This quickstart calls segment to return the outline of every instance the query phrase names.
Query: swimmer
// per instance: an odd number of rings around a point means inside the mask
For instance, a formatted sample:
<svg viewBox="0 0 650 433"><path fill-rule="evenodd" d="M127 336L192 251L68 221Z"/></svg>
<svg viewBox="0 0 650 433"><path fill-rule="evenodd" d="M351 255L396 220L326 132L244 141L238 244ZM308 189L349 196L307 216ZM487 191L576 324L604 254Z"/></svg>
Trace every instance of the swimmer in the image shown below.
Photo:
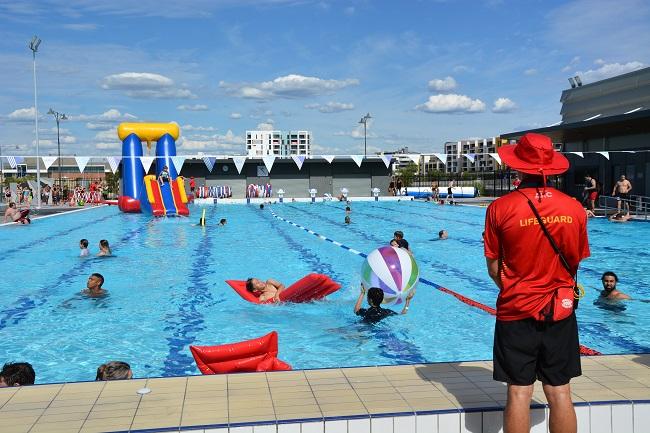
<svg viewBox="0 0 650 433"><path fill-rule="evenodd" d="M100 251L97 255L98 256L110 256L112 255L112 251L107 240L103 239L99 241L99 245Z"/></svg>
<svg viewBox="0 0 650 433"><path fill-rule="evenodd" d="M349 215L346 215L344 220L345 224L349 224L351 223L351 219Z"/></svg>
<svg viewBox="0 0 650 433"><path fill-rule="evenodd" d="M366 309L361 307L366 290L362 284L358 298L354 307L354 312L357 316L361 316L363 322L370 323L377 323L387 317L398 314L396 312L390 309L386 309L381 307L384 297L384 292L379 288L373 287L368 290L367 297L369 308ZM411 290L409 294L407 295L404 306L400 314L407 314L411 300L415 294L415 290Z"/></svg>
<svg viewBox="0 0 650 433"><path fill-rule="evenodd" d="M30 224L31 220L27 216L29 213L29 209L19 210L14 202L10 202L5 212L4 217L3 223L7 222L7 219L17 223L24 224Z"/></svg>
<svg viewBox="0 0 650 433"><path fill-rule="evenodd" d="M225 218L221 218L223 219L220 219L219 226L225 226L227 224L227 220Z"/></svg>
<svg viewBox="0 0 650 433"><path fill-rule="evenodd" d="M587 218L591 218L596 216L594 212L591 210L587 208L585 208L585 213L586 211Z"/></svg>
<svg viewBox="0 0 650 433"><path fill-rule="evenodd" d="M632 216L628 213L629 214L624 214L621 212L617 212L617 213L609 217L609 221L612 222L622 223L626 222L632 218Z"/></svg>
<svg viewBox="0 0 650 433"><path fill-rule="evenodd" d="M80 251L80 257L85 257L89 256L90 253L88 248L89 242L87 239L81 239L79 243Z"/></svg>
<svg viewBox="0 0 650 433"><path fill-rule="evenodd" d="M608 271L603 273L601 280L603 287L603 289L600 294L601 297L608 300L627 300L632 298L630 296L616 289L616 285L618 281L617 275L614 272Z"/></svg>
<svg viewBox="0 0 650 433"><path fill-rule="evenodd" d="M443 229L444 230L440 230L438 234L438 239L440 240L444 240L448 239L448 233L447 231Z"/></svg>
<svg viewBox="0 0 650 433"><path fill-rule="evenodd" d="M106 363L99 366L97 370L96 381L125 380L132 379L133 375L132 371L129 364L125 362L119 361L111 361Z"/></svg>
<svg viewBox="0 0 650 433"><path fill-rule="evenodd" d="M104 282L104 278L101 274L97 273L93 273L87 280L87 288L81 291L82 294L92 298L103 297L108 293L106 289L102 288Z"/></svg>
<svg viewBox="0 0 650 433"><path fill-rule="evenodd" d="M263 210L264 208L264 204L260 204L259 207L260 210Z"/></svg>
<svg viewBox="0 0 650 433"><path fill-rule="evenodd" d="M351 210L350 206L346 206L345 211L345 215L348 216L351 214Z"/></svg>
<svg viewBox="0 0 650 433"><path fill-rule="evenodd" d="M263 281L257 278L248 278L246 285L247 291L257 296L261 302L263 302L271 299L275 302L280 302L279 295L285 289L284 285L278 281L273 279L268 279L267 281Z"/></svg>

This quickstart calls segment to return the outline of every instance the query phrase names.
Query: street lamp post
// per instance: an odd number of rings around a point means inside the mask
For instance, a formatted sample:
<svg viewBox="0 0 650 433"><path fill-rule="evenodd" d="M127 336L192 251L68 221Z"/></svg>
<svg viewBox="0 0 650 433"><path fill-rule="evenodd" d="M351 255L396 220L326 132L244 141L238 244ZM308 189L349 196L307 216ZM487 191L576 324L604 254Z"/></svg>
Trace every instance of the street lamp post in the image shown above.
<svg viewBox="0 0 650 433"><path fill-rule="evenodd" d="M47 114L53 115L55 119L57 127L57 138L58 160L58 178L59 188L62 192L61 169L61 159L60 136L60 121L68 119L64 113L57 112L50 108Z"/></svg>
<svg viewBox="0 0 650 433"><path fill-rule="evenodd" d="M367 114L363 116L359 122L359 123L364 125L364 157L367 156L367 123L371 116L368 112Z"/></svg>
<svg viewBox="0 0 650 433"><path fill-rule="evenodd" d="M37 36L34 36L29 44L29 47L33 54L33 72L34 92L35 124L36 148L37 191L37 208L41 208L41 195L40 172L40 161L39 140L38 117L37 92L36 77L36 65L35 56L41 41Z"/></svg>

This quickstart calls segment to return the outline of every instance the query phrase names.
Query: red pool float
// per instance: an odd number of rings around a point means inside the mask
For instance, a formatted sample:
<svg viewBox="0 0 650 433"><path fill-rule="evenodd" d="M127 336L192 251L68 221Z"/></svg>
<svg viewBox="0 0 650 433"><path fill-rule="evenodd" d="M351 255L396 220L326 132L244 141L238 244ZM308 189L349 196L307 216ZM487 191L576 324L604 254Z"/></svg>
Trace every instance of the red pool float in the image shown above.
<svg viewBox="0 0 650 433"><path fill-rule="evenodd" d="M280 293L280 301L285 302L302 303L321 299L330 294L336 292L342 286L334 281L328 276L321 274L311 273L297 281ZM259 304L262 303L273 303L272 298L261 303L256 295L246 290L246 281L236 280L227 280L226 283L230 285L242 298L250 302Z"/></svg>

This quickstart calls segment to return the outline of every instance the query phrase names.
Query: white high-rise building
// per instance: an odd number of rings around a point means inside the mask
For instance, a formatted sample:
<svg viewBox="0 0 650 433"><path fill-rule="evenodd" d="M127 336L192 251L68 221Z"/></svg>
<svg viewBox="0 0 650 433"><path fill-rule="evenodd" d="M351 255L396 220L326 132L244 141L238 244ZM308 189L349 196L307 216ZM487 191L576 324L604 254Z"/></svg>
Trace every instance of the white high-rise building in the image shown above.
<svg viewBox="0 0 650 433"><path fill-rule="evenodd" d="M284 156L297 155L311 155L312 135L310 131L289 131L286 134L279 130L265 131L256 131L246 131L246 146L247 156L252 157L258 157L270 155Z"/></svg>

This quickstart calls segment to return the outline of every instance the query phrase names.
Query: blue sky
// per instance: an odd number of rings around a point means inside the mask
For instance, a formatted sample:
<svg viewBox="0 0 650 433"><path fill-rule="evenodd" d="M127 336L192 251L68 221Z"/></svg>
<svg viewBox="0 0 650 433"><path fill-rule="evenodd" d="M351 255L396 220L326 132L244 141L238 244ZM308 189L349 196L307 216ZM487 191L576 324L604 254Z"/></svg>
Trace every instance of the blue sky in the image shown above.
<svg viewBox="0 0 650 433"><path fill-rule="evenodd" d="M56 153L56 127L48 108L66 113L70 119L62 123L62 154L117 155L121 151L115 128L120 121L177 121L183 130L177 153L244 154L244 133L249 129L313 130L316 154L350 154L363 152L363 130L358 120L368 111L373 116L368 129L368 151L388 151L404 146L419 152L438 152L445 141L492 136L521 129L545 126L560 120L560 92L569 86L567 78L577 74L587 83L650 65L650 2L639 0L516 1L512 0L440 1L179 0L97 1L0 1L0 136L3 154L34 155L32 56L27 44L35 33L43 40L36 58L42 154Z"/></svg>

